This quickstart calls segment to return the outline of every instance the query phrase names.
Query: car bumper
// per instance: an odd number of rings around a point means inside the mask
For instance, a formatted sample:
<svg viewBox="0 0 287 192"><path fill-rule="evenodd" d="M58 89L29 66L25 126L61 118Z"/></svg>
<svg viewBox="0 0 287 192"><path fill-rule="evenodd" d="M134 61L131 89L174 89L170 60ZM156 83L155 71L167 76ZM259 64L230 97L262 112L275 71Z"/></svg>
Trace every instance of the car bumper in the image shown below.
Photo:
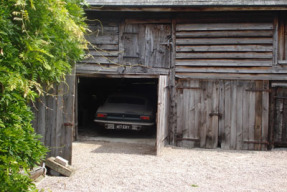
<svg viewBox="0 0 287 192"><path fill-rule="evenodd" d="M96 119L93 121L97 123L110 124L119 124L130 125L145 126L152 126L156 123L152 122L137 122L121 121L116 121L104 120L100 120Z"/></svg>

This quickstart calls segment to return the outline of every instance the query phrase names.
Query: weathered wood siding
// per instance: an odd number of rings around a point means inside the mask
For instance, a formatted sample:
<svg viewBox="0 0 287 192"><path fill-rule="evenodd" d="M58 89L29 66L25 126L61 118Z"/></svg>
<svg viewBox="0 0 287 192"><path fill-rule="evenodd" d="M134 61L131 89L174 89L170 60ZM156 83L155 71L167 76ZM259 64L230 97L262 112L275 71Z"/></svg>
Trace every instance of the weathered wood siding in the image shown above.
<svg viewBox="0 0 287 192"><path fill-rule="evenodd" d="M139 24L120 22L103 22L96 21L92 22L89 22L89 28L91 32L86 36L90 44L88 52L90 57L82 61L82 66L86 65L91 68L98 68L98 71L108 71L112 72L115 71L119 73L125 73L131 69L129 68L142 68L142 73L146 73L150 68L159 68L168 69L170 66L170 50L171 46L169 44L171 37L171 24L147 24L143 23Z"/></svg>
<svg viewBox="0 0 287 192"><path fill-rule="evenodd" d="M177 89L177 122L176 135L177 145L187 147L215 148L220 145L223 149L240 149L263 150L267 149L268 135L268 125L269 95L268 91L269 87L268 81L217 80L182 80L178 80Z"/></svg>
<svg viewBox="0 0 287 192"><path fill-rule="evenodd" d="M126 24L123 28L123 33L121 38L123 46L123 64L130 65L142 65L146 67L163 68L170 68L170 47L169 43L171 39L171 25L167 24Z"/></svg>
<svg viewBox="0 0 287 192"><path fill-rule="evenodd" d="M253 67L272 66L273 60L273 23L269 21L262 23L246 23L248 22L240 23L192 23L178 23L176 26L176 69L177 73L188 72L192 71L193 69L188 67L197 66L204 66L209 67L213 66L228 67L241 67L245 66Z"/></svg>
<svg viewBox="0 0 287 192"><path fill-rule="evenodd" d="M90 43L88 51L89 57L83 61L84 63L89 64L101 65L103 68L108 67L119 64L119 35L118 37L119 31L119 23L105 22L97 21L91 22L91 20L88 24L90 32L86 35L86 38Z"/></svg>
<svg viewBox="0 0 287 192"><path fill-rule="evenodd" d="M271 124L271 134L270 132L271 137L270 139L273 146L273 147L280 146L287 146L287 85L285 82L285 87L283 87L277 86L273 88L271 99L271 105L272 109L270 118L272 119Z"/></svg>
<svg viewBox="0 0 287 192"><path fill-rule="evenodd" d="M75 75L68 75L67 78L67 83L62 83L58 85L55 85L53 90L50 90L48 95L44 97L39 98L35 104L33 108L35 115L35 119L33 122L33 126L36 132L42 136L41 140L50 150L47 154L47 158L53 156L60 156L68 160L71 165L72 157L72 136L74 125L74 119L75 115L74 106L74 91Z"/></svg>

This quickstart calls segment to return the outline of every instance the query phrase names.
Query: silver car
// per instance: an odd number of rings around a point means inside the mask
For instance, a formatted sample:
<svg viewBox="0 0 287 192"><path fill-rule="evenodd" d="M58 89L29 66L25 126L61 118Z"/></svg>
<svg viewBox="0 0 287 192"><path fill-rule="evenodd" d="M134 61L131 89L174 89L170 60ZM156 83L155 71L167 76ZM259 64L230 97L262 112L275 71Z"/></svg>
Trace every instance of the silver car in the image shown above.
<svg viewBox="0 0 287 192"><path fill-rule="evenodd" d="M150 127L154 126L155 116L152 105L149 99L145 97L141 96L134 95L128 94L115 94L109 96L103 105L98 108L95 117L94 121L99 124L103 125L107 129L120 129L137 130L141 130Z"/></svg>

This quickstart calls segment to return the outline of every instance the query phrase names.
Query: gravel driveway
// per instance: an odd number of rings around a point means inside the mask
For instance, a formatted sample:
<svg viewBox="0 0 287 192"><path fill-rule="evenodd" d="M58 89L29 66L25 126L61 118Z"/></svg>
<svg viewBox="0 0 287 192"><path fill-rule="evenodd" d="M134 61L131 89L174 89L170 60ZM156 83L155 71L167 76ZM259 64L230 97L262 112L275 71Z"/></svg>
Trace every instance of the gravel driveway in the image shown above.
<svg viewBox="0 0 287 192"><path fill-rule="evenodd" d="M73 166L76 171L71 177L55 177L47 176L38 186L39 189L44 189L44 191L63 192L95 192L124 191L128 192L137 191L177 191L181 192L186 191L258 191L268 191L272 192L279 191L287 191L287 149L276 150L265 152L243 151L227 151L218 149L214 150L196 149L188 149L177 148L169 146L164 149L162 156L159 157L155 156L154 145L133 143L91 141L73 142Z"/></svg>

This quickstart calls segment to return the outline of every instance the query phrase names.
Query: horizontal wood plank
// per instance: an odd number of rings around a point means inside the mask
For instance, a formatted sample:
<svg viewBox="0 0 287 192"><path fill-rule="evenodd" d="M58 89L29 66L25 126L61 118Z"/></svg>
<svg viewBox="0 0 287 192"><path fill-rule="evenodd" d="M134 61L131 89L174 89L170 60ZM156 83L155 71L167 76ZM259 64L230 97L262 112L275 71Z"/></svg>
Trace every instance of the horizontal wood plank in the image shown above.
<svg viewBox="0 0 287 192"><path fill-rule="evenodd" d="M119 40L118 35L112 35L107 34L107 35L98 36L92 35L87 35L86 38L90 43L95 44L114 44L118 45Z"/></svg>
<svg viewBox="0 0 287 192"><path fill-rule="evenodd" d="M203 60L197 59L199 60L176 60L176 66L272 66L272 61L268 60L213 60L201 59Z"/></svg>
<svg viewBox="0 0 287 192"><path fill-rule="evenodd" d="M190 58L191 59L202 58L206 58L206 59L210 58L214 59L215 58L228 58L233 59L237 58L244 59L251 58L268 59L272 59L273 54L272 52L256 53L249 52L243 53L214 53L216 52L208 53L204 53L200 52L198 53L177 53L176 56L177 59L182 59L180 58L186 59Z"/></svg>
<svg viewBox="0 0 287 192"><path fill-rule="evenodd" d="M119 45L117 44L98 44L100 45L94 44L89 44L88 46L89 50L99 50L97 51L104 50L111 51L115 50L119 50Z"/></svg>
<svg viewBox="0 0 287 192"><path fill-rule="evenodd" d="M105 57L110 56L117 57L119 55L119 51L103 51L105 50L100 51L94 50L90 50L86 53L88 54L95 57L98 56L107 56Z"/></svg>
<svg viewBox="0 0 287 192"><path fill-rule="evenodd" d="M201 24L177 24L176 29L176 31L204 31L213 30L211 31L218 30L222 31L221 30L225 31L230 30L269 30L273 29L273 24L271 23L215 23L209 24L203 23Z"/></svg>
<svg viewBox="0 0 287 192"><path fill-rule="evenodd" d="M237 30L239 31L196 31L178 32L176 33L176 37L180 38L185 37L183 38L190 37L270 37L273 35L273 31L272 30L252 31L243 31Z"/></svg>
<svg viewBox="0 0 287 192"><path fill-rule="evenodd" d="M273 50L273 46L271 45L211 45L209 46L203 45L201 46L176 46L176 51L179 52L222 52L246 52L262 52L271 51Z"/></svg>
<svg viewBox="0 0 287 192"><path fill-rule="evenodd" d="M176 69L176 73L235 73L242 74L240 73L265 74L286 74L287 72L287 70L283 71L278 71L273 69L269 67L263 67L259 68L253 67L242 67L230 68L212 67L207 68L199 67L177 67Z"/></svg>
<svg viewBox="0 0 287 192"><path fill-rule="evenodd" d="M243 44L253 44L257 45L264 44L268 44L272 45L273 43L273 42L272 38L184 38L180 39L176 39L176 45L202 45L200 44L207 45L217 44L220 45L227 45L234 44L238 45Z"/></svg>
<svg viewBox="0 0 287 192"><path fill-rule="evenodd" d="M97 64L97 63L99 64L104 63L108 64L110 63L117 64L119 60L118 59L117 57L106 57L101 56L97 57L92 57L82 60L81 63L93 63Z"/></svg>
<svg viewBox="0 0 287 192"><path fill-rule="evenodd" d="M204 80L213 79L221 79L223 80L228 79L233 80L231 79L252 80L287 80L287 76L284 74L253 74L255 75L249 74L239 74L221 73L176 73L175 77L176 77L180 79L206 79Z"/></svg>

